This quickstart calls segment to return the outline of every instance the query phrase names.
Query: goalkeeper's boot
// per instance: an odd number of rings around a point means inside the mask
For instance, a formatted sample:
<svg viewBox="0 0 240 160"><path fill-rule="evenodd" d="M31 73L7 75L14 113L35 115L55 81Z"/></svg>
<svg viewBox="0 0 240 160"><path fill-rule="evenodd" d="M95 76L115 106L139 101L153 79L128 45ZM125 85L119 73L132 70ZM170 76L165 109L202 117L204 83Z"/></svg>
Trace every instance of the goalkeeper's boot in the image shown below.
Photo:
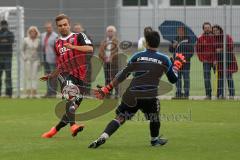
<svg viewBox="0 0 240 160"><path fill-rule="evenodd" d="M43 136L40 137L45 138L52 138L57 132L56 128L54 127L53 127L50 129L51 130L41 135Z"/></svg>
<svg viewBox="0 0 240 160"><path fill-rule="evenodd" d="M78 136L76 135L84 129L84 124L80 124L80 125L75 124L73 125L72 125L70 129L72 133L72 134L73 137Z"/></svg>
<svg viewBox="0 0 240 160"><path fill-rule="evenodd" d="M101 137L99 138L93 142L87 147L89 148L97 148L106 142L106 139L103 137Z"/></svg>
<svg viewBox="0 0 240 160"><path fill-rule="evenodd" d="M151 140L151 145L154 146L161 146L165 145L168 141L168 140L164 138L158 137L157 139L153 140Z"/></svg>

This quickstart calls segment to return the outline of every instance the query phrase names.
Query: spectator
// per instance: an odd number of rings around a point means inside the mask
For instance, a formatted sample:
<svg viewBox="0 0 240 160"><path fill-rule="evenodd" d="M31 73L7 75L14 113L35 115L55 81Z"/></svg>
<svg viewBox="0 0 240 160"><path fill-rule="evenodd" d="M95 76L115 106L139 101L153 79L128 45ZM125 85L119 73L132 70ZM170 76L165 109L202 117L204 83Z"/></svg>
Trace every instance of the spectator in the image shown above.
<svg viewBox="0 0 240 160"><path fill-rule="evenodd" d="M213 45L214 41L214 37L213 37L211 24L209 22L205 22L202 27L203 31L202 35L198 38L196 46L196 50L199 60L204 63L203 64L204 79L206 98L204 99L211 99L212 95L211 78L211 70L213 69L214 73L215 71L215 67L213 63L215 61L216 57L214 57L214 47Z"/></svg>
<svg viewBox="0 0 240 160"><path fill-rule="evenodd" d="M218 81L217 98L221 99L223 98L224 82L224 66L223 68L224 63L224 59L223 40L223 29L218 25L214 25L212 28L214 36L216 59L216 67L218 75ZM232 100L233 99L235 95L235 91L233 78L232 74L238 71L238 67L237 63L236 58L233 52L233 41L231 36L230 35L226 35L226 77L228 85L229 92L229 96Z"/></svg>
<svg viewBox="0 0 240 160"><path fill-rule="evenodd" d="M177 34L176 38L172 43L169 48L169 51L173 53L174 54L174 58L176 53L182 53L186 59L186 63L184 64L182 69L178 72L178 80L176 83L176 93L174 99L184 98L187 99L189 98L190 82L190 62L192 55L193 57L194 49L194 44L191 43L190 38L186 33L185 28L181 26L178 28L177 29ZM182 79L183 77L184 85L184 93L182 93Z"/></svg>
<svg viewBox="0 0 240 160"><path fill-rule="evenodd" d="M2 79L2 74L4 70L5 72L5 80L6 86L5 95L10 98L12 97L12 80L11 76L12 62L12 46L14 42L14 37L13 33L9 31L8 27L8 23L6 20L2 20L0 23L1 24L0 37L0 95L1 97Z"/></svg>
<svg viewBox="0 0 240 160"><path fill-rule="evenodd" d="M27 97L28 99L31 95L34 99L36 96L37 92L37 88L38 74L37 76L39 66L40 64L40 54L39 50L40 46L40 40L39 38L40 34L36 26L31 26L27 31L27 37L24 38L23 45L23 50L22 54L25 65L25 70L26 86L26 91Z"/></svg>
<svg viewBox="0 0 240 160"><path fill-rule="evenodd" d="M105 38L101 43L99 49L99 57L102 61L104 64L105 82L106 85L110 83L110 82L114 77L118 71L118 57L117 59L118 53L118 46L119 42L116 35L117 31L115 27L111 25L106 28L106 34ZM118 87L116 87L115 90L115 98L117 98L118 94Z"/></svg>
<svg viewBox="0 0 240 160"><path fill-rule="evenodd" d="M76 23L75 25L74 23L73 30L74 33L85 32L85 30L80 23Z"/></svg>
<svg viewBox="0 0 240 160"><path fill-rule="evenodd" d="M51 22L46 22L44 28L45 26L45 32L41 34L41 48L43 55L43 62L44 66L45 74L48 74L52 72L56 69L56 55L54 47L55 41L58 36L53 30L53 27ZM57 82L56 78L53 78L48 81L47 82L47 91L43 98L47 98L56 97Z"/></svg>
<svg viewBox="0 0 240 160"><path fill-rule="evenodd" d="M144 37L142 37L141 37L138 42L138 49L139 51L147 49L146 48L146 41ZM145 35L148 31L152 31L152 28L150 27L145 27L144 30L144 35L145 37Z"/></svg>

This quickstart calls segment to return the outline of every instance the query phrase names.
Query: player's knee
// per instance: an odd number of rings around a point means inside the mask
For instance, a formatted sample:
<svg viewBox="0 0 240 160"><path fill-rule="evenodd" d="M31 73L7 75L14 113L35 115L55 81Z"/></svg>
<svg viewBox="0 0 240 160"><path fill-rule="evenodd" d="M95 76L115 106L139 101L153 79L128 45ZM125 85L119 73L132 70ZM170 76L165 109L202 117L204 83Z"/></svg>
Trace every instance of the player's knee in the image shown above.
<svg viewBox="0 0 240 160"><path fill-rule="evenodd" d="M79 96L80 97L76 97L75 104L79 106L81 103L83 99L81 95L81 97Z"/></svg>
<svg viewBox="0 0 240 160"><path fill-rule="evenodd" d="M114 119L118 121L120 125L125 124L123 123L127 120L122 116L118 116Z"/></svg>

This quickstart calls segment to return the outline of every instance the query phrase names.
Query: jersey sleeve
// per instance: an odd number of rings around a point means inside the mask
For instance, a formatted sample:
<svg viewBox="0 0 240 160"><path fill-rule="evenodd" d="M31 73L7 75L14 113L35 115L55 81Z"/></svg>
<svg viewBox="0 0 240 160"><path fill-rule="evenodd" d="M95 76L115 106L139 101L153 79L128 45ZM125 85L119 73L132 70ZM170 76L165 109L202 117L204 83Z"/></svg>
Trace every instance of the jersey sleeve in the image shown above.
<svg viewBox="0 0 240 160"><path fill-rule="evenodd" d="M79 46L88 45L92 46L92 42L91 41L87 36L85 33L80 32L78 35L77 39Z"/></svg>
<svg viewBox="0 0 240 160"><path fill-rule="evenodd" d="M173 67L172 61L167 57L166 60L166 68L167 66L166 75L167 77L169 82L174 83L176 83L178 79L178 73Z"/></svg>
<svg viewBox="0 0 240 160"><path fill-rule="evenodd" d="M133 70L133 66L132 64L137 61L138 53L135 53L129 60L126 66L120 71L115 75L115 77L118 81L120 83L126 79L131 73L134 69Z"/></svg>

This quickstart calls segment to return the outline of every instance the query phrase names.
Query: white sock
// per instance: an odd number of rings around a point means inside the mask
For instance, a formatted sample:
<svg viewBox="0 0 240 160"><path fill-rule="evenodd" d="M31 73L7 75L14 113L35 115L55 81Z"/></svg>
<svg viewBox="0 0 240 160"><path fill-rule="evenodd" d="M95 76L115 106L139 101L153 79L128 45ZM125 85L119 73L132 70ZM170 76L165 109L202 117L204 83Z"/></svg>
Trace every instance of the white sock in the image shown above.
<svg viewBox="0 0 240 160"><path fill-rule="evenodd" d="M101 138L108 139L109 137L109 135L108 134L104 132L105 133L101 133L103 134L99 137Z"/></svg>
<svg viewBox="0 0 240 160"><path fill-rule="evenodd" d="M160 137L151 137L151 141L154 141L158 139Z"/></svg>

